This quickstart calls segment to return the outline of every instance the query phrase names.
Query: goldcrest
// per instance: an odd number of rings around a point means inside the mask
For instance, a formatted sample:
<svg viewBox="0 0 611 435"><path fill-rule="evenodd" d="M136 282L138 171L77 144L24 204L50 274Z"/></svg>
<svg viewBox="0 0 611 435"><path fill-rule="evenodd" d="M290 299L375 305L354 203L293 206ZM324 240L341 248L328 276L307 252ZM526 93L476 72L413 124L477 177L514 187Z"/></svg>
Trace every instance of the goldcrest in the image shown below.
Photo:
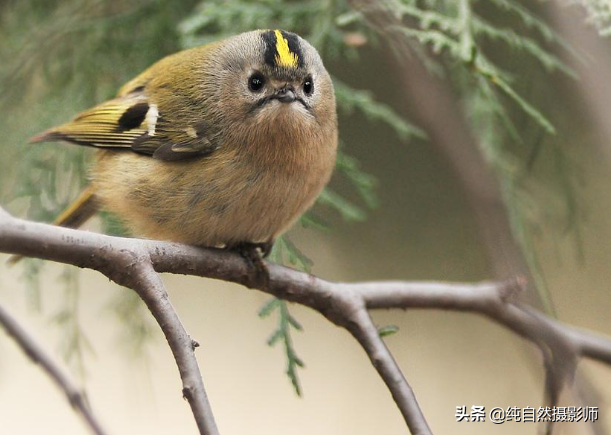
<svg viewBox="0 0 611 435"><path fill-rule="evenodd" d="M313 202L329 180L334 167L338 139L336 108L332 81L315 48L296 34L280 30L257 30L171 55L159 61L120 89L118 96L80 114L73 120L34 137L31 142L65 141L98 149L89 185L80 196L55 222L61 226L78 227L101 208L116 214L135 235L210 247L233 247L243 244L262 244L267 252L276 237L288 229Z"/></svg>

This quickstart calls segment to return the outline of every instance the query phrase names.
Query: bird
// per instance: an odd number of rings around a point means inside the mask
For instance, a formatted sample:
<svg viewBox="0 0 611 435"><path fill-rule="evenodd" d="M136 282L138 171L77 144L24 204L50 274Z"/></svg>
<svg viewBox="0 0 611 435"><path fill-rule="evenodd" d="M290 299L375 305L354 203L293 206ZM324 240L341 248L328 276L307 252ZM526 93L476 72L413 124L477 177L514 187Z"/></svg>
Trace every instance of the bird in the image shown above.
<svg viewBox="0 0 611 435"><path fill-rule="evenodd" d="M338 140L338 125L333 83L316 49L303 38L289 31L264 29L251 31L170 55L158 61L122 87L116 97L78 114L73 120L32 137L31 143L63 141L96 149L94 161L89 172L89 183L74 202L59 215L53 224L77 229L99 211L105 210L117 216L134 236L184 243L197 246L236 249L256 247L260 255L267 257L276 238L287 230L313 203L330 179L335 165Z"/></svg>

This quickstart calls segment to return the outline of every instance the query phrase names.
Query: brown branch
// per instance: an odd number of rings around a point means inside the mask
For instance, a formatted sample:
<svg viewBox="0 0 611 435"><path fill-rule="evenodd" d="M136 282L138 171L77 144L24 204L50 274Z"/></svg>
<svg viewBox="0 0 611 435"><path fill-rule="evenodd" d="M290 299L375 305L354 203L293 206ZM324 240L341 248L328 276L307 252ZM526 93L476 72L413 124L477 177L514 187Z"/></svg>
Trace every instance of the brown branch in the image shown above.
<svg viewBox="0 0 611 435"><path fill-rule="evenodd" d="M0 207L0 245L4 245L1 251L27 255L56 261L97 270L116 282L132 289L144 300L163 332L173 353L183 384L183 395L189 402L199 430L202 435L219 435L194 352L197 343L190 338L170 302L160 277L153 269L146 242L124 238L114 238L89 232L68 230L63 228L27 222L12 218L9 214Z"/></svg>
<svg viewBox="0 0 611 435"><path fill-rule="evenodd" d="M379 337L367 309L438 309L477 313L485 316L538 346L547 355L550 380L559 387L572 380L578 360L585 357L611 365L611 340L561 323L515 301L517 293L524 287L523 279L498 283L464 284L427 282L404 282L332 283L311 275L268 262L269 282L262 284L257 274L241 256L232 252L216 249L203 249L174 243L113 237L82 231L56 227L13 218L0 208L0 252L30 256L98 270L117 282L134 288L145 301L166 334L179 368L188 399L202 433L217 433L194 356L192 343L171 306L157 272L184 274L213 278L238 283L312 308L337 325L346 328L361 344L390 391L412 434L431 434L430 430L410 387L387 348Z"/></svg>
<svg viewBox="0 0 611 435"><path fill-rule="evenodd" d="M432 433L415 397L414 393L392 355L382 339L361 298L357 300L358 309L353 314L346 327L358 341L368 355L373 365L389 388L395 402L399 408L408 424L412 434L428 435Z"/></svg>
<svg viewBox="0 0 611 435"><path fill-rule="evenodd" d="M201 434L218 435L218 431L212 410L207 397L201 374L194 351L200 345L189 336L170 302L162 280L153 268L149 258L146 255L128 266L132 268L132 273L112 273L116 282L132 289L141 297L159 324L167 340L176 361L183 384L183 397L187 399L191 407L199 430Z"/></svg>
<svg viewBox="0 0 611 435"><path fill-rule="evenodd" d="M84 395L73 380L69 376L65 371L61 369L37 342L4 307L0 305L0 324L5 330L9 336L11 336L23 351L34 363L39 365L55 383L59 389L63 391L68 401L73 408L83 419L92 432L97 435L106 435L107 433L102 427L99 421L90 408Z"/></svg>

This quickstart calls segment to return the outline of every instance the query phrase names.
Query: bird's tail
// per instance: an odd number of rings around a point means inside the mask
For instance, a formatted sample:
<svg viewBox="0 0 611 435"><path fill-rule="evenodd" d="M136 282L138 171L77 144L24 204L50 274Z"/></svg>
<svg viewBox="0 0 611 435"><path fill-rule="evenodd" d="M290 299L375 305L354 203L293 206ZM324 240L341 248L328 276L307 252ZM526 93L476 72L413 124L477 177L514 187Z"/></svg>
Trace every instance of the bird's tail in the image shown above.
<svg viewBox="0 0 611 435"><path fill-rule="evenodd" d="M90 185L82 191L75 201L74 201L57 217L53 223L55 225L70 228L77 228L81 226L95 214L99 211L99 202L95 194L94 188ZM15 264L21 260L24 257L20 255L13 255L7 260L7 264L11 266Z"/></svg>

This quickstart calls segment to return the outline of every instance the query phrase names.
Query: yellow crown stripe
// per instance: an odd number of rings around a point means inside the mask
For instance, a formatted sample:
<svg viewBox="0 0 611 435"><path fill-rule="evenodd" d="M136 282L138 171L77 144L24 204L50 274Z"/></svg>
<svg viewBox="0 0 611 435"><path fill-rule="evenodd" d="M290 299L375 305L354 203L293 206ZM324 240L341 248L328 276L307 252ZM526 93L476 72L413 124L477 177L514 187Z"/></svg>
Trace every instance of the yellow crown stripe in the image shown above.
<svg viewBox="0 0 611 435"><path fill-rule="evenodd" d="M275 30L276 40L276 51L277 53L275 57L276 63L278 66L291 67L295 68L298 64L298 56L290 50L287 39L285 39L280 30Z"/></svg>

